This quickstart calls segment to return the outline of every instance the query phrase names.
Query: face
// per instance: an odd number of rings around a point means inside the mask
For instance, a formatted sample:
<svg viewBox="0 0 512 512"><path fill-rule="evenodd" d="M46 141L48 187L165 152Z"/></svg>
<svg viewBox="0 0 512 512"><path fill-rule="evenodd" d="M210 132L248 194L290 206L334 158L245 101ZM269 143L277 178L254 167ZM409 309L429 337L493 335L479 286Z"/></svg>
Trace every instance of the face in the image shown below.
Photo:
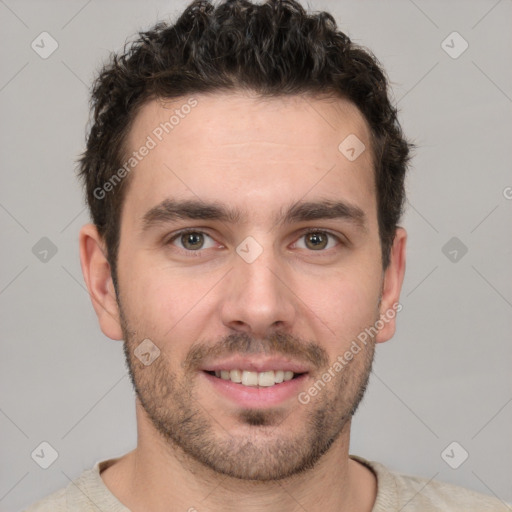
<svg viewBox="0 0 512 512"><path fill-rule="evenodd" d="M371 368L375 342L390 338L395 322L389 322L374 339L369 339L350 360L345 355L359 335L375 323L396 298L401 282L393 265L384 273L382 268L369 130L358 110L347 101L294 97L262 100L245 94L195 95L193 108L183 108L190 99L148 103L138 114L127 142L132 151L152 145L131 173L122 213L118 266L117 320L99 318L106 335L125 338L125 352L136 394L144 413L141 418L170 451L178 451L214 470L237 478L263 480L283 478L312 467L350 424L351 417L363 395ZM355 160L338 146L349 136L355 136L367 147ZM181 114L171 129L166 123L177 109Z"/></svg>

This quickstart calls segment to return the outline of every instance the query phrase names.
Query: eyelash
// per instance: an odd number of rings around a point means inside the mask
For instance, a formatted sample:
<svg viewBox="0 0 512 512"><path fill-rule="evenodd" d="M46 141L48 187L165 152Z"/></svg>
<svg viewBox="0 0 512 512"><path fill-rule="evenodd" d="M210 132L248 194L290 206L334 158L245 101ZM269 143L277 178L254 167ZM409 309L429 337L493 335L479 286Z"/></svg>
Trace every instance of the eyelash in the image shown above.
<svg viewBox="0 0 512 512"><path fill-rule="evenodd" d="M337 241L339 245L345 245L341 238L328 230L317 228L310 228L301 233L297 240L311 234L326 234ZM213 239L213 237L201 229L187 228L176 233L164 243L167 245L171 245L177 239L183 235L191 233L197 234L195 233L203 234ZM174 247L185 255L189 256L201 254L206 249L199 249L195 251L181 248L182 247ZM335 248L314 251L312 249L310 252L326 253Z"/></svg>

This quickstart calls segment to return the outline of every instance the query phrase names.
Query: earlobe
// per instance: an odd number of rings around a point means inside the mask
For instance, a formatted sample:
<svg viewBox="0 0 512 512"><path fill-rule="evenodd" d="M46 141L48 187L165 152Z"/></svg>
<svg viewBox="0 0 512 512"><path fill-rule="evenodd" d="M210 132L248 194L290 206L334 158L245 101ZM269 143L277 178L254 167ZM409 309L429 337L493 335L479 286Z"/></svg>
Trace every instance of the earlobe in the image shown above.
<svg viewBox="0 0 512 512"><path fill-rule="evenodd" d="M112 278L110 266L107 259L103 240L94 224L86 224L80 231L79 239L81 266L85 282L102 331L107 336L112 339L119 340L123 338L120 320L119 310Z"/></svg>
<svg viewBox="0 0 512 512"><path fill-rule="evenodd" d="M390 256L390 262L384 274L382 293L380 308L380 318L382 327L376 335L375 342L379 343L387 341L394 335L396 326L396 316L402 308L399 300L405 272L407 233L404 228L398 227L395 236Z"/></svg>

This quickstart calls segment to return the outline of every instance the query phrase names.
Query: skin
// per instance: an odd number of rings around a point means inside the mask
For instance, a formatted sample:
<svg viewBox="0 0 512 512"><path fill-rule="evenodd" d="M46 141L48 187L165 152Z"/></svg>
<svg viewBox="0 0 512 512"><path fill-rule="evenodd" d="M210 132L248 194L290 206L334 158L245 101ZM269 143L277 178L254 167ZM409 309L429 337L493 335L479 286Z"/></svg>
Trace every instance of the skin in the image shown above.
<svg viewBox="0 0 512 512"><path fill-rule="evenodd" d="M82 270L104 335L124 341L129 369L137 394L136 403L138 446L101 474L106 485L117 498L134 512L196 509L200 511L239 510L241 499L246 510L292 511L299 510L371 511L376 495L376 478L370 470L348 457L351 416L363 396L371 368L375 344L389 340L395 332L395 319L390 319L370 342L306 405L294 396L273 407L243 408L216 392L200 368L205 363L234 353L256 358L275 354L310 366L299 391L307 391L364 330L397 304L404 276L406 231L398 227L387 269L382 266L369 127L356 107L347 100L297 96L262 100L248 93L219 93L194 96L199 104L137 164L131 175L122 212L118 267L118 293L116 297L104 244L93 224L82 227L80 238ZM169 198L214 202L239 210L246 217L235 222L187 219L159 222L144 230L144 214ZM356 205L364 214L364 227L345 218L300 221L277 225L274 216L296 201L317 201L326 199ZM137 150L160 122L165 122L188 98L164 102L152 100L140 110L128 137L128 147ZM355 133L367 149L352 163L338 149L339 143ZM160 355L147 367L133 353L147 337L160 349ZM262 249L262 253L249 264L235 250L250 235ZM180 237L170 240L182 228L199 230L199 250ZM314 229L328 245L314 244L303 229Z"/></svg>

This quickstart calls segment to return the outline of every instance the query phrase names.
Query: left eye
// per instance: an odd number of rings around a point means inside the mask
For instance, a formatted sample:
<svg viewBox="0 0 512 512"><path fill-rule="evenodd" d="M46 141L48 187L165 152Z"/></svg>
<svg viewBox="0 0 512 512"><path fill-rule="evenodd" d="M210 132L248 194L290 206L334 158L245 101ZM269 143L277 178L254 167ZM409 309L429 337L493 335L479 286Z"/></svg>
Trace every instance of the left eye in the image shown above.
<svg viewBox="0 0 512 512"><path fill-rule="evenodd" d="M332 243L329 246L329 239L334 240L339 242L339 239L334 235L330 233L323 231L310 231L300 236L299 241L305 239L304 247L299 247L302 248L311 249L315 251L329 249L337 245L336 243Z"/></svg>

